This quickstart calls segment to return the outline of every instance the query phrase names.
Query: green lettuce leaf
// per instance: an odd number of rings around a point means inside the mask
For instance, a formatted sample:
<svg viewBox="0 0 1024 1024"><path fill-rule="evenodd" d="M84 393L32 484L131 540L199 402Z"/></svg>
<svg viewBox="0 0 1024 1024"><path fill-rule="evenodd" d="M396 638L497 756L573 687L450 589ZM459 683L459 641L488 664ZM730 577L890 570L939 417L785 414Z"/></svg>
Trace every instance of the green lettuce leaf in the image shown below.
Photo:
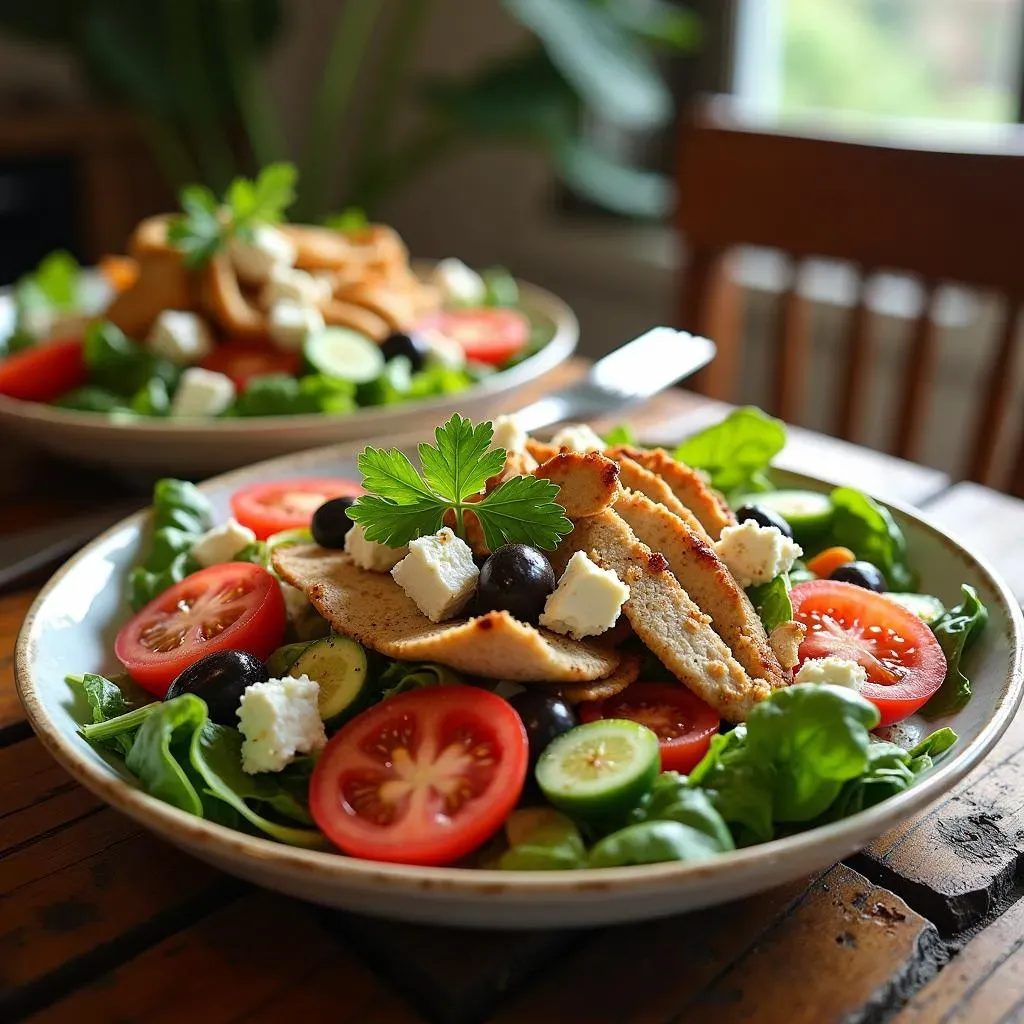
<svg viewBox="0 0 1024 1024"><path fill-rule="evenodd" d="M915 589L915 578L908 564L906 539L888 509L853 488L841 487L830 493L835 510L829 543L846 547L853 551L858 559L870 562L880 569L892 591L911 591Z"/></svg>
<svg viewBox="0 0 1024 1024"><path fill-rule="evenodd" d="M388 699L410 690L436 685L458 683L466 683L466 678L444 666L426 663L410 663L394 661L381 675L379 681L382 691L382 699Z"/></svg>
<svg viewBox="0 0 1024 1024"><path fill-rule="evenodd" d="M298 379L286 374L268 374L253 379L237 399L233 409L234 414L242 417L311 414L346 414L356 409L355 386L350 382L324 375L309 375Z"/></svg>
<svg viewBox="0 0 1024 1024"><path fill-rule="evenodd" d="M961 669L961 659L963 654L983 631L988 619L988 611L973 587L965 584L961 586L962 600L960 604L947 610L933 625L932 629L940 644L946 657L947 671L942 685L924 707L922 713L930 717L939 717L953 713L965 705L971 697L971 683Z"/></svg>
<svg viewBox="0 0 1024 1024"><path fill-rule="evenodd" d="M734 841L727 825L704 790L690 787L685 776L673 771L660 773L651 789L638 806L630 814L630 824L654 820L675 821L701 832L716 843L721 852L734 849Z"/></svg>
<svg viewBox="0 0 1024 1024"><path fill-rule="evenodd" d="M793 611L790 595L791 584L789 574L781 574L768 582L747 588L746 592L758 613L766 632L770 632L778 626L792 619Z"/></svg>
<svg viewBox="0 0 1024 1024"><path fill-rule="evenodd" d="M566 816L549 808L526 808L511 812L505 826L511 847L499 858L497 867L503 870L563 870L587 867L586 848L577 826Z"/></svg>
<svg viewBox="0 0 1024 1024"><path fill-rule="evenodd" d="M168 393L173 392L180 377L181 370L170 361L155 356L126 336L118 327L107 321L97 321L87 329L84 344L84 357L89 373L89 385L127 400L141 392L154 378L162 381Z"/></svg>
<svg viewBox="0 0 1024 1024"><path fill-rule="evenodd" d="M628 826L601 839L590 851L588 867L595 868L637 865L673 861L691 861L707 859L722 852L717 843L701 831L677 821L651 820Z"/></svg>
<svg viewBox="0 0 1024 1024"><path fill-rule="evenodd" d="M92 673L87 673L82 676L66 676L68 684L81 691L90 708L93 724L99 724L125 715L133 709L125 699L119 687L109 679ZM124 732L119 731L105 739L93 740L96 746L110 750L125 757L131 748L134 732L130 731Z"/></svg>

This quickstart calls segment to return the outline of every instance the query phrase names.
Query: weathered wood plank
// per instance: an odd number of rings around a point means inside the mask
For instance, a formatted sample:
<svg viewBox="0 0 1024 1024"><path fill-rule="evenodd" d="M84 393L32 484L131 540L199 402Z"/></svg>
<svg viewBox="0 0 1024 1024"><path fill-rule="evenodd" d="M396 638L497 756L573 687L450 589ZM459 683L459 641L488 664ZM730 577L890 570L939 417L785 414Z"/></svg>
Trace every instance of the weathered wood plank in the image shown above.
<svg viewBox="0 0 1024 1024"><path fill-rule="evenodd" d="M1024 901L1018 901L1004 914L970 941L939 975L914 996L890 1024L933 1024L940 1021L944 1024L1006 1024L1024 1019Z"/></svg>
<svg viewBox="0 0 1024 1024"><path fill-rule="evenodd" d="M364 1019L382 1019L375 1013L366 1017L367 1010L387 1006L391 999L379 983L321 923L316 912L307 905L268 893L254 893L147 949L110 972L94 979L31 1019L40 1023L70 1021L101 1024L113 1020L154 1023L194 1020L210 1024L239 1020L266 1021L328 1019L342 1023ZM409 1013L394 1020L419 1020Z"/></svg>
<svg viewBox="0 0 1024 1024"><path fill-rule="evenodd" d="M14 680L14 645L24 617L35 595L34 591L28 590L0 596L0 733L24 721L24 713L17 695Z"/></svg>

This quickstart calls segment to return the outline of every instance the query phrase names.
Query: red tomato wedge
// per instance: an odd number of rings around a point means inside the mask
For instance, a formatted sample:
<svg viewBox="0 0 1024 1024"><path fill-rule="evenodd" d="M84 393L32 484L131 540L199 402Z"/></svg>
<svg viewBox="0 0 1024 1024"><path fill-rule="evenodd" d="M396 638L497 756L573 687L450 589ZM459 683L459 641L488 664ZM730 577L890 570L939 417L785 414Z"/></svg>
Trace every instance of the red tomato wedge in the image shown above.
<svg viewBox="0 0 1024 1024"><path fill-rule="evenodd" d="M297 375L300 365L300 354L282 352L255 345L229 344L219 346L201 362L202 368L224 374L230 378L241 393L254 378L274 374Z"/></svg>
<svg viewBox="0 0 1024 1024"><path fill-rule="evenodd" d="M147 605L123 626L115 639L115 653L132 678L148 691L163 699L169 685L182 670L208 654L229 649L246 651L264 661L282 642L286 624L285 606L278 581L264 569L249 563L227 563L202 570L177 583Z"/></svg>
<svg viewBox="0 0 1024 1024"><path fill-rule="evenodd" d="M424 319L418 327L422 330L433 330L461 344L468 360L493 365L502 364L523 350L527 345L530 334L529 322L523 314L513 309L483 307L442 310Z"/></svg>
<svg viewBox="0 0 1024 1024"><path fill-rule="evenodd" d="M578 709L581 720L586 723L600 719L627 719L640 723L655 732L660 742L662 770L688 773L703 757L720 725L720 718L713 709L684 686L671 683L637 682L615 696L599 701L581 703Z"/></svg>
<svg viewBox="0 0 1024 1024"><path fill-rule="evenodd" d="M83 355L83 343L81 339L70 339L42 343L0 361L0 394L25 401L50 402L85 384L88 374Z"/></svg>
<svg viewBox="0 0 1024 1024"><path fill-rule="evenodd" d="M338 497L354 497L366 493L358 482L342 478L298 478L250 485L237 492L229 499L233 515L242 524L253 530L261 540L281 531L309 526L314 512L327 500Z"/></svg>
<svg viewBox="0 0 1024 1024"><path fill-rule="evenodd" d="M346 854L372 860L424 865L448 865L476 849L500 827L519 799L526 775L528 758L527 733L518 715L507 702L485 690L458 684L417 689L380 703L345 725L328 743L313 772L309 791L311 812L321 831Z"/></svg>
<svg viewBox="0 0 1024 1024"><path fill-rule="evenodd" d="M809 659L832 656L858 662L867 672L867 681L860 693L877 706L881 716L880 726L892 724L913 714L939 689L946 675L946 659L931 629L914 614L883 595L848 583L825 580L816 580L798 584L791 591L794 618L807 626L807 635L798 649L800 664Z"/></svg>

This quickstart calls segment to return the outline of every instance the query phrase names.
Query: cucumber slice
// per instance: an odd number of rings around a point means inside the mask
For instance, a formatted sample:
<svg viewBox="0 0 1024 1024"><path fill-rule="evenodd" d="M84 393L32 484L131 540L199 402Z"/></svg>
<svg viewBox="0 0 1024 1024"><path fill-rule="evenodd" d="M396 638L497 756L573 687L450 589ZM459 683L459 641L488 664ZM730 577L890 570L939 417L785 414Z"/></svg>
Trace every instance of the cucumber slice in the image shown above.
<svg viewBox="0 0 1024 1024"><path fill-rule="evenodd" d="M385 360L379 346L364 335L356 331L340 327L327 327L321 331L311 334L304 344L303 355L313 372L358 384L364 384L377 378L384 370Z"/></svg>
<svg viewBox="0 0 1024 1024"><path fill-rule="evenodd" d="M318 683L320 688L318 705L321 718L328 724L336 724L350 717L373 701L373 695L369 680L367 657L364 647L348 637L332 635L311 644L291 665L290 674L296 677L304 674Z"/></svg>
<svg viewBox="0 0 1024 1024"><path fill-rule="evenodd" d="M823 532L831 522L833 511L833 505L828 495L816 492L803 490L778 490L748 495L738 501L737 507L747 504L755 505L769 509L781 515L789 524L797 538L801 535L813 535Z"/></svg>
<svg viewBox="0 0 1024 1024"><path fill-rule="evenodd" d="M899 604L916 615L926 624L930 626L940 618L945 612L945 607L939 599L931 595L923 594L895 592L886 592L885 596Z"/></svg>
<svg viewBox="0 0 1024 1024"><path fill-rule="evenodd" d="M650 789L661 768L658 738L653 731L631 720L602 719L576 727L556 738L542 753L535 770L536 779L544 795L552 805L572 815L591 820L626 812Z"/></svg>

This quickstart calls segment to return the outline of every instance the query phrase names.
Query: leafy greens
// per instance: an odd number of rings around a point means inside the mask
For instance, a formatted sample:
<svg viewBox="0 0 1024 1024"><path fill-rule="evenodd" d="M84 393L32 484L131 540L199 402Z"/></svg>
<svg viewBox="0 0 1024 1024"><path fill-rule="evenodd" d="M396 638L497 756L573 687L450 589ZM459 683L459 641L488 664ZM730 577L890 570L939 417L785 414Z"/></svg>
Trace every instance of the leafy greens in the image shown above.
<svg viewBox="0 0 1024 1024"><path fill-rule="evenodd" d="M851 549L858 559L869 561L880 569L891 591L910 591L915 589L915 579L908 562L906 539L889 510L857 490L845 486L832 490L831 497L834 510L829 542Z"/></svg>
<svg viewBox="0 0 1024 1024"><path fill-rule="evenodd" d="M791 582L788 573L783 573L764 583L747 588L747 594L757 611L766 632L769 633L778 626L793 618L793 609L790 596Z"/></svg>
<svg viewBox="0 0 1024 1024"><path fill-rule="evenodd" d="M953 713L965 705L971 696L971 684L959 665L963 654L983 630L988 618L987 610L973 587L965 584L961 586L962 600L960 604L948 610L931 626L946 656L947 672L942 685L925 706L922 713L928 716L939 717Z"/></svg>

